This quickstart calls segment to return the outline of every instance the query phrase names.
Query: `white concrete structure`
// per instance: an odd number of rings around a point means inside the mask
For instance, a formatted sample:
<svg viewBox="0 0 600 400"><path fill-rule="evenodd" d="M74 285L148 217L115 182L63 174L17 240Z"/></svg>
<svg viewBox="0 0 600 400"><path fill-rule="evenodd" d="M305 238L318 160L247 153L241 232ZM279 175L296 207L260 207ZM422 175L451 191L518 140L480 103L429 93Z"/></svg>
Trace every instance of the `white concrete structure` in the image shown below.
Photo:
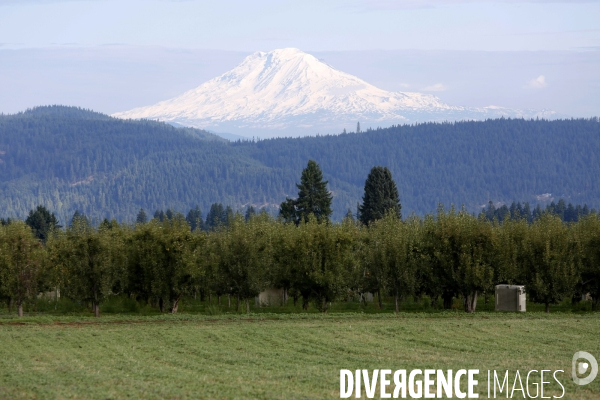
<svg viewBox="0 0 600 400"><path fill-rule="evenodd" d="M495 307L496 311L526 312L526 295L525 286L517 285L497 285L495 288L495 301L496 305Z"/></svg>

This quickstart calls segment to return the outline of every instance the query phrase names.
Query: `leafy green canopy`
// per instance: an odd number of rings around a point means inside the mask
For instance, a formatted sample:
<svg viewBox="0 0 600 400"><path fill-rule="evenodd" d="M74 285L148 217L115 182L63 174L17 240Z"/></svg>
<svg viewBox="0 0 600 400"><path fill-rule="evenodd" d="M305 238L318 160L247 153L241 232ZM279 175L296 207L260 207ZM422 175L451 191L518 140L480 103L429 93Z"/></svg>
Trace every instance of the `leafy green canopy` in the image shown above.
<svg viewBox="0 0 600 400"><path fill-rule="evenodd" d="M25 304L37 298L38 293L59 290L62 296L91 305L97 316L100 304L112 295L120 295L166 311L176 312L184 296L228 295L240 304L245 300L247 312L255 295L268 288L283 288L282 303L289 294L296 302L301 298L305 309L311 303L326 313L331 302L362 298L368 293L376 294L381 305L382 296L394 295L397 311L401 297L428 295L436 305L441 297L445 308L453 308L457 298L463 301L465 312L475 312L479 296L489 297L497 284L525 284L531 300L550 306L566 299L576 299L587 293L592 295L595 308L600 304L600 277L599 268L600 218L594 212L575 223L565 223L556 215L546 213L530 225L524 220L507 220L502 224L472 215L464 209L447 211L440 207L436 215L412 216L404 221L390 213L366 226L350 219L337 223L320 223L314 213L295 224L276 220L266 213L251 215L247 219L240 213L233 214L228 223L207 231L196 228L194 232L183 214L175 214L163 220L154 219L147 223L125 224L105 220L97 228L78 217L68 228L53 231L45 244L34 236L32 229L20 220L0 227L0 298L10 304L17 304L21 315Z"/></svg>

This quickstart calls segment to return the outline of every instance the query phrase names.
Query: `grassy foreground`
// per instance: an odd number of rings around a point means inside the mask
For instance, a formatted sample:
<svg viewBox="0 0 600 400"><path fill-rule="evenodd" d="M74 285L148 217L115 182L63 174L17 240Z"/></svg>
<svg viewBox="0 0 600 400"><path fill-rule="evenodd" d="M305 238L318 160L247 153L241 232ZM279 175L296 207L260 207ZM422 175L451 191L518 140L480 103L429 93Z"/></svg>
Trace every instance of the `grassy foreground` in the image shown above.
<svg viewBox="0 0 600 400"><path fill-rule="evenodd" d="M344 314L314 315L251 314L247 316L208 316L185 314L173 316L109 316L96 319L80 317L37 317L0 320L0 398L83 398L87 399L128 398L339 398L339 369L348 369L480 369L479 384L481 398L487 398L487 370L511 371L511 384L517 369L524 375L531 369L566 370L559 378L567 390L564 399L600 399L600 377L587 386L577 387L571 380L571 358L576 351L586 350L600 359L600 315L596 313L583 315L527 313L523 315L492 313L467 314L448 312L433 314ZM558 385L554 385L552 394L559 395ZM512 398L522 398L519 391Z"/></svg>

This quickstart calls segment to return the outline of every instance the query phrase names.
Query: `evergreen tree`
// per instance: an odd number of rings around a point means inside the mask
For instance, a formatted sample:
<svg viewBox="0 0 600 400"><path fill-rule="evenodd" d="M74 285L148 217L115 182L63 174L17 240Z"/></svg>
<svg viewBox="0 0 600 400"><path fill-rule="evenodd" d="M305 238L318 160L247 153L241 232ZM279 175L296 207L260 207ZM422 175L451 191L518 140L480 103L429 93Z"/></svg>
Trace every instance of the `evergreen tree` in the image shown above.
<svg viewBox="0 0 600 400"><path fill-rule="evenodd" d="M225 210L225 222L226 226L230 226L235 216L234 215L233 209L228 205Z"/></svg>
<svg viewBox="0 0 600 400"><path fill-rule="evenodd" d="M558 215L560 219L564 221L565 219L565 214L567 207L565 201L562 199L561 198L554 208L554 212Z"/></svg>
<svg viewBox="0 0 600 400"><path fill-rule="evenodd" d="M569 203L565 211L563 220L566 222L576 222L578 219L578 214L575 208L572 204L573 203Z"/></svg>
<svg viewBox="0 0 600 400"><path fill-rule="evenodd" d="M61 227L58 223L56 216L44 207L40 205L35 210L31 210L25 222L31 227L36 237L44 242L47 240L48 235L51 230L60 228Z"/></svg>
<svg viewBox="0 0 600 400"><path fill-rule="evenodd" d="M526 219L528 223L531 223L533 219L533 218L529 203L527 201L524 205L523 210L521 215Z"/></svg>
<svg viewBox="0 0 600 400"><path fill-rule="evenodd" d="M146 214L143 208L141 208L138 214L136 219L136 223L142 224L147 223L148 219Z"/></svg>
<svg viewBox="0 0 600 400"><path fill-rule="evenodd" d="M486 218L491 221L493 220L496 215L496 209L494 203L490 200L488 203L488 207L485 213Z"/></svg>
<svg viewBox="0 0 600 400"><path fill-rule="evenodd" d="M349 208L344 218L344 221L355 222L355 219L353 214L351 210Z"/></svg>
<svg viewBox="0 0 600 400"><path fill-rule="evenodd" d="M517 212L519 205L520 207L520 202L518 207L514 201L513 201L509 209L510 217L511 220L515 220L519 218L521 216L518 216Z"/></svg>
<svg viewBox="0 0 600 400"><path fill-rule="evenodd" d="M220 226L225 225L227 221L227 215L225 209L221 203L212 203L211 207L207 216L205 225L207 230L213 230Z"/></svg>
<svg viewBox="0 0 600 400"><path fill-rule="evenodd" d="M295 200L287 198L284 202L282 202L280 206L280 210L279 214L282 219L287 222L297 222L297 216L295 204Z"/></svg>
<svg viewBox="0 0 600 400"><path fill-rule="evenodd" d="M543 213L543 212L539 204L537 204L535 209L533 210L531 220L532 221L539 219Z"/></svg>
<svg viewBox="0 0 600 400"><path fill-rule="evenodd" d="M299 190L297 199L293 200L287 199L281 204L280 215L286 220L298 223L301 221L307 222L310 214L312 214L316 217L318 222L328 221L332 211L331 205L332 197L327 188L328 181L323 181L323 177L322 172L318 164L313 160L309 160L307 167L302 172L301 179L301 183L296 185Z"/></svg>
<svg viewBox="0 0 600 400"><path fill-rule="evenodd" d="M245 220L246 222L250 220L252 217L256 215L256 211L253 206L251 206L247 208L245 215Z"/></svg>
<svg viewBox="0 0 600 400"><path fill-rule="evenodd" d="M360 209L360 221L366 225L374 221L383 218L389 211L401 219L401 206L398 191L395 183L392 178L392 174L387 167L376 166L372 168L366 180L364 190L363 203Z"/></svg>
<svg viewBox="0 0 600 400"><path fill-rule="evenodd" d="M77 223L83 224L88 226L91 225L89 220L85 215L85 214L79 212L79 210L76 210L71 220L70 227L74 226Z"/></svg>
<svg viewBox="0 0 600 400"><path fill-rule="evenodd" d="M202 230L204 229L204 224L201 210L200 210L199 206L194 207L196 208L190 210L186 216L186 220L190 226L191 230L194 231L197 229Z"/></svg>
<svg viewBox="0 0 600 400"><path fill-rule="evenodd" d="M164 220L165 216L163 211L161 210L156 210L153 217L154 219L159 221L162 222Z"/></svg>

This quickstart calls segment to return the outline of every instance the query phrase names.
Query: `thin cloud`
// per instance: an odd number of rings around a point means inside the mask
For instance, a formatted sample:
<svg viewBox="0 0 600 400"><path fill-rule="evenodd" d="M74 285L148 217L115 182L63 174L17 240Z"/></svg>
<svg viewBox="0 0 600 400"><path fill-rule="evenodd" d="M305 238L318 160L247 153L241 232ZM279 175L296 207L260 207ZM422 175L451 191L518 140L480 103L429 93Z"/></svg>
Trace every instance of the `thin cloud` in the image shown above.
<svg viewBox="0 0 600 400"><path fill-rule="evenodd" d="M534 89L540 89L544 88L548 86L545 76L541 75L531 80L524 86L525 88Z"/></svg>
<svg viewBox="0 0 600 400"><path fill-rule="evenodd" d="M107 0L0 0L0 6L7 5L12 5L35 4L47 4L58 3L73 2L92 1L96 2L105 1Z"/></svg>
<svg viewBox="0 0 600 400"><path fill-rule="evenodd" d="M422 89L422 91L435 92L440 92L445 91L449 88L447 86L441 83L437 83L426 87Z"/></svg>
<svg viewBox="0 0 600 400"><path fill-rule="evenodd" d="M438 6L442 6L454 4L477 3L553 3L598 3L600 0L525 0L527 1L519 0L361 0L362 6L368 10L382 10L405 9L410 9L433 8Z"/></svg>

